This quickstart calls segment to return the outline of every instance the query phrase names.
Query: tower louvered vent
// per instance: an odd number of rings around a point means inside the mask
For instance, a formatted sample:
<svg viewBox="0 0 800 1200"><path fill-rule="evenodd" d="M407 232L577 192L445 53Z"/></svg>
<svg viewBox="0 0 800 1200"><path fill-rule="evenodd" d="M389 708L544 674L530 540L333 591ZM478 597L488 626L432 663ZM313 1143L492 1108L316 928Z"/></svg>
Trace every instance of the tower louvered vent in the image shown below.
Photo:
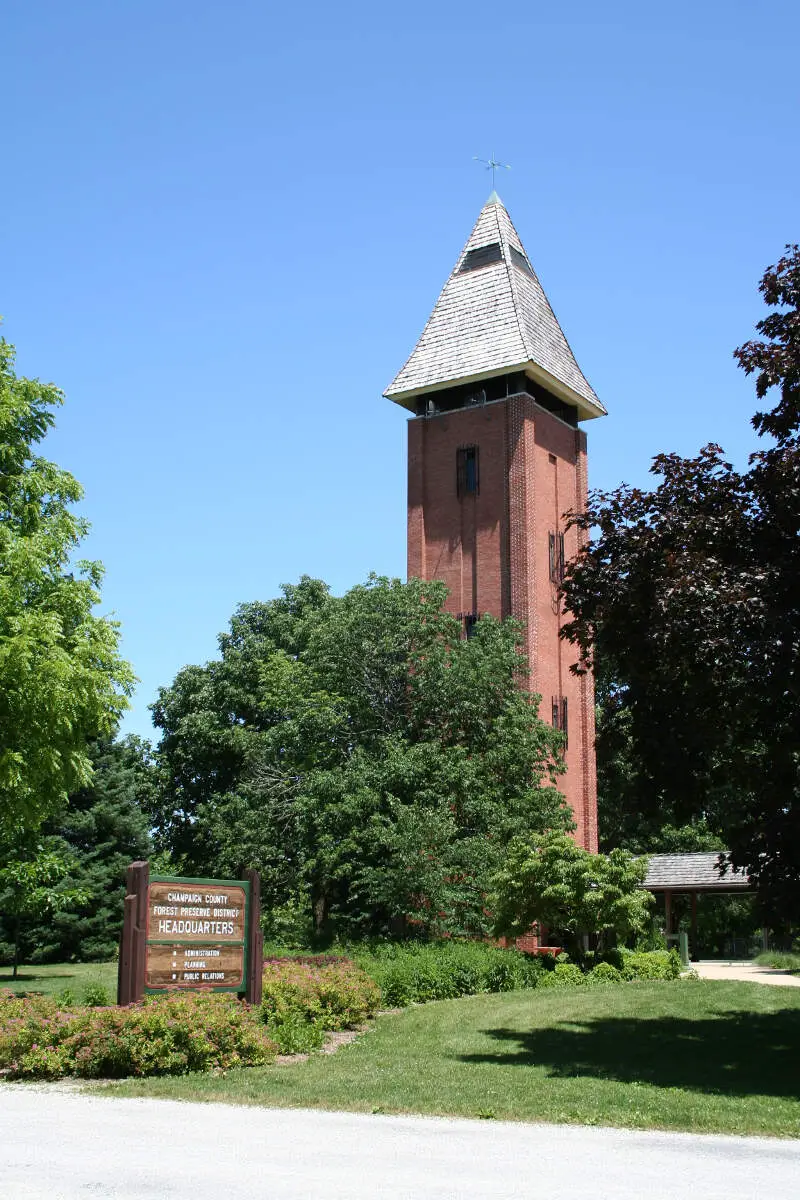
<svg viewBox="0 0 800 1200"><path fill-rule="evenodd" d="M500 242L495 242L468 251L462 262L459 273L463 273L483 267L502 260L502 252Z"/></svg>
<svg viewBox="0 0 800 1200"><path fill-rule="evenodd" d="M531 277L535 277L532 268L525 255L515 247L511 245L510 250L512 263L522 270Z"/></svg>

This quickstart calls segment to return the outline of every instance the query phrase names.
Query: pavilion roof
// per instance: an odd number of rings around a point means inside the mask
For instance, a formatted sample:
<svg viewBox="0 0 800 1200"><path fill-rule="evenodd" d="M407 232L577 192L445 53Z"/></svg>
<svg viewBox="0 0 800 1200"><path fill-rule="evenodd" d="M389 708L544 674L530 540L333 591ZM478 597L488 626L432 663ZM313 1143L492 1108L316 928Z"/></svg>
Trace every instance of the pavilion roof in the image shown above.
<svg viewBox="0 0 800 1200"><path fill-rule="evenodd" d="M654 854L649 856L647 875L643 886L652 891L693 891L726 892L747 890L751 887L747 874L741 869L734 870L729 864L723 875L719 869L720 862L727 859L728 851L711 851L686 853Z"/></svg>

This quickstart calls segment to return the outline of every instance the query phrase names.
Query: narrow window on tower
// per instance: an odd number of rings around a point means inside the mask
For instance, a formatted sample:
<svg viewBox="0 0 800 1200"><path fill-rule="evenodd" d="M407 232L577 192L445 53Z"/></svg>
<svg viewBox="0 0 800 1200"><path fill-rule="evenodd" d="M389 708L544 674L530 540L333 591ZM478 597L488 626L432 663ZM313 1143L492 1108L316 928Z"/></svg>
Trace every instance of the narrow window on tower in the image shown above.
<svg viewBox="0 0 800 1200"><path fill-rule="evenodd" d="M478 447L474 446L468 446L457 449L457 493L459 497L466 495L477 495L479 491L479 480Z"/></svg>
<svg viewBox="0 0 800 1200"><path fill-rule="evenodd" d="M551 703L552 727L562 733L564 740L564 749L568 749L568 706L566 697L559 698L553 695Z"/></svg>
<svg viewBox="0 0 800 1200"><path fill-rule="evenodd" d="M549 574L551 582L559 584L563 581L565 572L565 541L563 533L550 532L548 536L549 560Z"/></svg>
<svg viewBox="0 0 800 1200"><path fill-rule="evenodd" d="M465 637L469 639L474 635L478 618L477 613L466 613L463 618L464 624Z"/></svg>

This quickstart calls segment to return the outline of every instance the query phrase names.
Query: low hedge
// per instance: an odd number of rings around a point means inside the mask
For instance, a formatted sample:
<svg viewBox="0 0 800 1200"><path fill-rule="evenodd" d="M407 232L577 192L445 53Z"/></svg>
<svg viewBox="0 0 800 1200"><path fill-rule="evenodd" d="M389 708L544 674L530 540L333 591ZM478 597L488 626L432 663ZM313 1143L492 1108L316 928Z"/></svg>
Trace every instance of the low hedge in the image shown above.
<svg viewBox="0 0 800 1200"><path fill-rule="evenodd" d="M560 957L556 962L553 970L539 980L538 987L559 987L592 986L600 984L617 984L639 980L670 980L678 978L682 969L680 957L675 950L642 952L622 949L611 952L588 970L582 970L576 965Z"/></svg>
<svg viewBox="0 0 800 1200"><path fill-rule="evenodd" d="M591 960L582 966L572 963L566 955L534 955L479 942L442 941L431 943L392 943L354 950L354 958L380 986L382 1004L387 1007L402 1007L412 1003L455 998L463 995L542 987L585 986L626 982L638 979L665 980L677 978L683 969L677 951L651 951L613 950L592 965Z"/></svg>
<svg viewBox="0 0 800 1200"><path fill-rule="evenodd" d="M552 961L479 942L442 941L433 943L391 943L356 952L357 961L380 987L382 1003L387 1007L403 1007L409 1004L479 993L500 992L535 987L552 967Z"/></svg>
<svg viewBox="0 0 800 1200"><path fill-rule="evenodd" d="M785 951L767 951L758 955L755 959L755 963L761 966L774 969L800 972L800 953Z"/></svg>
<svg viewBox="0 0 800 1200"><path fill-rule="evenodd" d="M180 992L146 999L140 1006L65 1008L54 999L42 996L19 996L0 991L0 1072L10 1079L52 1079L67 1076L114 1078L129 1076L178 1075L194 1071L224 1070L238 1066L266 1065L274 1060L278 1048L256 1013L229 995Z"/></svg>

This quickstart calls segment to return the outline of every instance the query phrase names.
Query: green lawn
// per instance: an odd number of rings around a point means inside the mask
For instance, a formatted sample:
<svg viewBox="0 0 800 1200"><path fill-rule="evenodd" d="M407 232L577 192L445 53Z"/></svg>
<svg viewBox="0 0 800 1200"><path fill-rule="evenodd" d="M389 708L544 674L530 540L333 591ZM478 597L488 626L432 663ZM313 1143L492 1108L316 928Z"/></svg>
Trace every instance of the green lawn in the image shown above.
<svg viewBox="0 0 800 1200"><path fill-rule="evenodd" d="M117 962L106 963L58 964L19 967L17 980L13 981L11 967L0 967L0 989L8 989L16 993L27 992L37 992L52 995L69 988L77 1001L81 1001L84 988L89 984L99 983L106 987L112 1001L116 1002L117 982Z"/></svg>
<svg viewBox="0 0 800 1200"><path fill-rule="evenodd" d="M796 989L711 981L680 981L486 995L429 1004L379 1018L370 1031L332 1056L313 1056L307 1062L231 1072L225 1077L196 1076L105 1085L107 1094L393 1113L402 1112L717 1132L800 1136L800 995Z"/></svg>

